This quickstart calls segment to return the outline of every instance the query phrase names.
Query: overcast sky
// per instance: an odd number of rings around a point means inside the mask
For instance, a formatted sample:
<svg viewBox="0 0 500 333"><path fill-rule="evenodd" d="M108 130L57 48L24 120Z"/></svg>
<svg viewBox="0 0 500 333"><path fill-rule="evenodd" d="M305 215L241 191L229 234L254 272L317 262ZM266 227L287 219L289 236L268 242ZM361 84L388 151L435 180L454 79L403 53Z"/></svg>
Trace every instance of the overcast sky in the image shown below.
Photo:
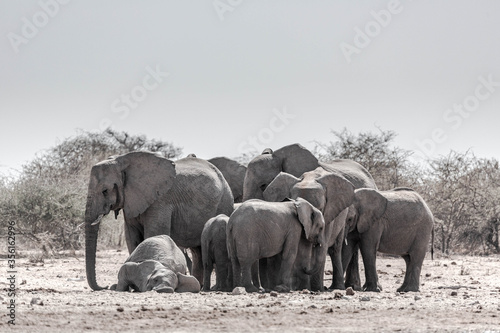
<svg viewBox="0 0 500 333"><path fill-rule="evenodd" d="M315 141L327 142L333 139L331 131L346 128L355 133L362 131L393 130L398 133L396 145L418 152L416 156L435 157L452 149L462 151L471 148L479 156L500 158L500 16L500 1L296 1L286 0L264 1L213 0L195 1L90 1L68 0L12 1L0 0L0 49L1 171L18 169L38 153L77 133L77 129L97 131L106 127L168 141L183 148L184 154L194 153L203 158L218 156L234 157L251 150L274 149L296 141L312 149Z"/></svg>

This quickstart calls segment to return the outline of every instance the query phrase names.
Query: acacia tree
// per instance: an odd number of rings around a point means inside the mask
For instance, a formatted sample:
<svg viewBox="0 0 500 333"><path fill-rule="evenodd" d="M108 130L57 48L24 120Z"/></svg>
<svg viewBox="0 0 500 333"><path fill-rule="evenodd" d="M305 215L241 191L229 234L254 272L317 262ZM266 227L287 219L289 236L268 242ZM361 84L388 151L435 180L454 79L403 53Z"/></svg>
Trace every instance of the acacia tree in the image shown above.
<svg viewBox="0 0 500 333"><path fill-rule="evenodd" d="M403 186L412 186L418 183L420 176L417 168L409 163L409 158L413 152L393 146L393 142L396 136L395 132L381 130L377 133L368 132L364 133L360 133L356 135L344 128L341 132L331 131L336 140L325 144L317 143L316 153L322 161L327 162L336 159L351 159L363 165L370 173L373 177L379 189L386 190Z"/></svg>

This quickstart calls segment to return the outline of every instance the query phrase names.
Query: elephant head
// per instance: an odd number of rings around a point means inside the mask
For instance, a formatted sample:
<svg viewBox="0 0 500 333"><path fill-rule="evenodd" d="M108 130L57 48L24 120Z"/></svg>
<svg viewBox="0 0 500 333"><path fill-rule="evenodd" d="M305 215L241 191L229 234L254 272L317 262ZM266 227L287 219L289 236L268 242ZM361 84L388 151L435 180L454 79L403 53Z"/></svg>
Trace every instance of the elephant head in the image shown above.
<svg viewBox="0 0 500 333"><path fill-rule="evenodd" d="M115 218L122 209L125 217L133 218L144 212L149 206L161 196L167 193L172 186L176 175L175 164L171 161L153 153L143 152L133 152L118 156L112 157L93 166L91 171L88 192L85 215L86 253L86 269L88 285L94 290L104 289L96 283L95 266L95 258L98 232L101 219L111 211L115 212Z"/></svg>
<svg viewBox="0 0 500 333"><path fill-rule="evenodd" d="M309 202L323 213L324 219L327 224L331 223L343 210L351 205L354 198L354 186L346 179L342 176L326 171L323 168L319 167L312 171L306 172L299 178L287 173L281 172L269 185L263 193L264 200L278 202L288 197L294 199L301 197Z"/></svg>
<svg viewBox="0 0 500 333"><path fill-rule="evenodd" d="M126 262L121 268L118 275L118 283L117 290L123 291L127 291L130 287L139 292L154 291L161 293L186 292L200 292L200 285L197 279L192 276L185 275L179 272L176 272L164 266L160 262L153 260L147 260L140 263L130 262Z"/></svg>
<svg viewBox="0 0 500 333"><path fill-rule="evenodd" d="M273 152L270 148L264 150L262 154L254 158L248 165L245 177L243 189L243 201L250 199L262 199L264 191L277 175L282 171L286 172L297 177L303 173L314 169L318 167L319 163L316 157L304 147L298 144L293 144L279 149Z"/></svg>
<svg viewBox="0 0 500 333"><path fill-rule="evenodd" d="M297 211L297 215L298 219L302 225L304 232L305 238L315 246L319 246L321 247L325 245L324 233L323 232L325 226L325 222L322 214L319 210L312 206L309 202L302 198L297 198L294 203Z"/></svg>
<svg viewBox="0 0 500 333"><path fill-rule="evenodd" d="M383 216L386 210L388 200L378 190L363 188L365 189L357 189L355 192L353 204L349 208L348 215L346 221L346 231L351 231L357 228L357 231L361 234L369 230L373 223L375 222Z"/></svg>

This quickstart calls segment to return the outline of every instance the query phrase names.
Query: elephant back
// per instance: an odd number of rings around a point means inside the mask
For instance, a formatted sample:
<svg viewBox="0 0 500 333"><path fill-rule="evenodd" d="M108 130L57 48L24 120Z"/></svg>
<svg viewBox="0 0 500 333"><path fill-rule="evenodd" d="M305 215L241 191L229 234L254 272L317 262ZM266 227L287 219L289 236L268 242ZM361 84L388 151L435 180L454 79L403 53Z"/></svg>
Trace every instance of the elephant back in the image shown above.
<svg viewBox="0 0 500 333"><path fill-rule="evenodd" d="M186 274L187 268L186 260L184 254L175 243L168 235L158 235L147 239L140 243L127 259L126 262L133 262L140 263L149 260L154 260L159 262L166 267L172 269L174 272L179 273Z"/></svg>
<svg viewBox="0 0 500 333"><path fill-rule="evenodd" d="M320 166L327 170L327 171L341 175L352 183L356 189L361 188L367 188L378 189L373 178L369 172L361 165L353 160L343 159L337 159L339 160L334 160L327 163L320 162Z"/></svg>
<svg viewBox="0 0 500 333"><path fill-rule="evenodd" d="M215 208L215 212L205 217L203 224L210 218L219 214L232 215L234 200L230 186L219 169L209 162L205 160L198 158L189 157L176 161L177 180L174 186L180 195L178 198L187 202L198 201L191 204L208 204ZM190 186L191 190L196 189L196 192L190 193L186 193L187 188L183 185L188 183L191 184L196 184L196 186Z"/></svg>

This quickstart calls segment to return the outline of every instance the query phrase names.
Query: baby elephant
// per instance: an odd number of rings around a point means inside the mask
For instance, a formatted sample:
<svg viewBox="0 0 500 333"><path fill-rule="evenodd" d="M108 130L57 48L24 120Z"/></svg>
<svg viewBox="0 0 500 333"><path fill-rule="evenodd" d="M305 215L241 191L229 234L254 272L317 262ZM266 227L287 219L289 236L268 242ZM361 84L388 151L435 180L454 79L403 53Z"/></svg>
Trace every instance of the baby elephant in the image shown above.
<svg viewBox="0 0 500 333"><path fill-rule="evenodd" d="M312 246L324 246L324 231L325 223L321 212L304 199L299 199L286 202L267 202L259 200L250 200L245 202L231 215L227 227L227 234L228 250L232 262L235 285L244 287L249 292L255 292L259 289L252 284L251 267L259 258L270 258L281 254L280 279L275 290L282 291L289 291L291 287L291 274L296 258L301 237L305 238ZM322 261L315 257L314 262L315 267Z"/></svg>
<svg viewBox="0 0 500 333"><path fill-rule="evenodd" d="M128 291L130 287L136 292L155 291L164 293L183 292L200 292L200 285L197 279L192 276L185 275L187 270L186 260L183 253L169 236L165 235L161 235L148 238L139 244L119 270L118 277L118 283L110 288L119 291Z"/></svg>
<svg viewBox="0 0 500 333"><path fill-rule="evenodd" d="M210 286L211 276L213 269L214 262L216 266L216 283L212 290L223 291L232 291L232 271L231 262L228 255L226 237L226 229L229 217L223 214L221 214L208 220L205 225L201 235L202 258L204 270L203 291L211 291Z"/></svg>
<svg viewBox="0 0 500 333"><path fill-rule="evenodd" d="M378 287L378 278L376 268L376 255L377 251L390 254L401 255L406 263L406 272L402 286L396 290L400 292L419 291L419 281L422 264L426 253L433 228L433 215L425 202L420 195L411 189L405 188L398 188L388 191L379 191L365 188L356 190L353 204L350 206L345 228L352 232L356 227L360 238L360 247L365 269L366 282L364 287L365 291L381 291Z"/></svg>

